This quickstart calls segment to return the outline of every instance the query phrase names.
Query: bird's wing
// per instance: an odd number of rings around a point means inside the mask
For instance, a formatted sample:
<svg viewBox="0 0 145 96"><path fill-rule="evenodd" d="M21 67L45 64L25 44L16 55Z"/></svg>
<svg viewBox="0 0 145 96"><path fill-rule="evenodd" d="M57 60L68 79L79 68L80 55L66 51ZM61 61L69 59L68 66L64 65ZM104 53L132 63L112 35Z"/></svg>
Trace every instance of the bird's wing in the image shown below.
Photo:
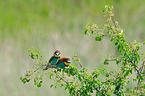
<svg viewBox="0 0 145 96"><path fill-rule="evenodd" d="M54 56L53 56L49 59L49 63L53 60Z"/></svg>
<svg viewBox="0 0 145 96"><path fill-rule="evenodd" d="M62 61L63 60L59 60L56 65L60 64Z"/></svg>

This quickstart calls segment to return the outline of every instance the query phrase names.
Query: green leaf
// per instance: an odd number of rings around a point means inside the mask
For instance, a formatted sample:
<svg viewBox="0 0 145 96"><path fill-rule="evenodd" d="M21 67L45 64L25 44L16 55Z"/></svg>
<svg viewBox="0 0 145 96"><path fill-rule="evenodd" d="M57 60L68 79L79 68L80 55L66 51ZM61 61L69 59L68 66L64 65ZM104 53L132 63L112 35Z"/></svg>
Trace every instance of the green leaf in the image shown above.
<svg viewBox="0 0 145 96"><path fill-rule="evenodd" d="M109 64L108 59L105 59L104 64L104 65L108 65Z"/></svg>
<svg viewBox="0 0 145 96"><path fill-rule="evenodd" d="M34 79L34 83L38 82L37 81L35 77Z"/></svg>
<svg viewBox="0 0 145 96"><path fill-rule="evenodd" d="M92 34L95 32L92 30L91 33Z"/></svg>
<svg viewBox="0 0 145 96"><path fill-rule="evenodd" d="M86 27L84 30L84 34L86 35L88 31L88 29Z"/></svg>
<svg viewBox="0 0 145 96"><path fill-rule="evenodd" d="M109 77L109 73L108 74L107 72L106 77Z"/></svg>
<svg viewBox="0 0 145 96"><path fill-rule="evenodd" d="M28 82L31 80L29 79L25 80Z"/></svg>
<svg viewBox="0 0 145 96"><path fill-rule="evenodd" d="M23 84L27 83L25 82L27 81L23 81Z"/></svg>
<svg viewBox="0 0 145 96"><path fill-rule="evenodd" d="M78 78L81 82L82 78L81 80L81 76L82 75L78 74Z"/></svg>
<svg viewBox="0 0 145 96"><path fill-rule="evenodd" d="M103 39L100 37L96 37L95 40L97 41L101 41Z"/></svg>
<svg viewBox="0 0 145 96"><path fill-rule="evenodd" d="M28 52L32 51L34 48L32 48L28 50Z"/></svg>
<svg viewBox="0 0 145 96"><path fill-rule="evenodd" d="M29 74L26 74L26 76L29 76Z"/></svg>
<svg viewBox="0 0 145 96"><path fill-rule="evenodd" d="M121 61L120 60L116 60L116 64L118 65Z"/></svg>
<svg viewBox="0 0 145 96"><path fill-rule="evenodd" d="M131 75L132 73L132 68L130 71Z"/></svg>
<svg viewBox="0 0 145 96"><path fill-rule="evenodd" d="M105 12L104 8L103 10L103 14Z"/></svg>
<svg viewBox="0 0 145 96"><path fill-rule="evenodd" d="M39 82L42 83L42 81ZM41 78L41 80L42 80L42 79Z"/></svg>
<svg viewBox="0 0 145 96"><path fill-rule="evenodd" d="M128 76L130 71L128 69L124 75L124 77Z"/></svg>
<svg viewBox="0 0 145 96"><path fill-rule="evenodd" d="M143 44L145 44L145 40L144 39Z"/></svg>
<svg viewBox="0 0 145 96"><path fill-rule="evenodd" d="M52 88L54 85L53 84L49 87Z"/></svg>
<svg viewBox="0 0 145 96"><path fill-rule="evenodd" d="M107 70L106 67L102 68L103 73L104 72L108 71Z"/></svg>
<svg viewBox="0 0 145 96"><path fill-rule="evenodd" d="M65 90L69 88L67 87L65 87Z"/></svg>
<svg viewBox="0 0 145 96"><path fill-rule="evenodd" d="M37 50L34 51L38 54L41 53Z"/></svg>
<svg viewBox="0 0 145 96"><path fill-rule="evenodd" d="M127 55L126 52L122 55L125 56Z"/></svg>
<svg viewBox="0 0 145 96"><path fill-rule="evenodd" d="M137 80L138 79L134 79L132 80L136 82Z"/></svg>
<svg viewBox="0 0 145 96"><path fill-rule="evenodd" d="M36 56L38 60L38 55L36 55Z"/></svg>
<svg viewBox="0 0 145 96"><path fill-rule="evenodd" d="M38 86L36 87L41 87L42 85L42 83L40 83L36 85Z"/></svg>
<svg viewBox="0 0 145 96"><path fill-rule="evenodd" d="M31 52L31 58L34 59L34 54L35 53Z"/></svg>
<svg viewBox="0 0 145 96"><path fill-rule="evenodd" d="M22 75L20 78L21 82L22 80Z"/></svg>
<svg viewBox="0 0 145 96"><path fill-rule="evenodd" d="M116 45L119 43L116 41L115 44Z"/></svg>
<svg viewBox="0 0 145 96"><path fill-rule="evenodd" d="M60 85L61 87L65 85L63 84Z"/></svg>
<svg viewBox="0 0 145 96"><path fill-rule="evenodd" d="M54 73L57 73L56 69L55 71L54 69Z"/></svg>
<svg viewBox="0 0 145 96"><path fill-rule="evenodd" d="M62 69L58 68L57 71L61 72L61 70Z"/></svg>
<svg viewBox="0 0 145 96"><path fill-rule="evenodd" d="M105 5L105 9L108 9L109 5Z"/></svg>

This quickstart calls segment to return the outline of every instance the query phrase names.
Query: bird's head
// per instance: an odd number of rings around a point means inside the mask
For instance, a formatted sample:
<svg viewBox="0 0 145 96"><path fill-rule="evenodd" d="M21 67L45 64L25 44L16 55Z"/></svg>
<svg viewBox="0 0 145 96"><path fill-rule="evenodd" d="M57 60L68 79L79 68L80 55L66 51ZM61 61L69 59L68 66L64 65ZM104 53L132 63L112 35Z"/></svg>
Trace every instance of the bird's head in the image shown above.
<svg viewBox="0 0 145 96"><path fill-rule="evenodd" d="M58 50L57 49L54 53L55 58L56 57L60 57L61 52Z"/></svg>
<svg viewBox="0 0 145 96"><path fill-rule="evenodd" d="M70 59L68 58L64 58L64 62L65 66L69 66L71 63Z"/></svg>

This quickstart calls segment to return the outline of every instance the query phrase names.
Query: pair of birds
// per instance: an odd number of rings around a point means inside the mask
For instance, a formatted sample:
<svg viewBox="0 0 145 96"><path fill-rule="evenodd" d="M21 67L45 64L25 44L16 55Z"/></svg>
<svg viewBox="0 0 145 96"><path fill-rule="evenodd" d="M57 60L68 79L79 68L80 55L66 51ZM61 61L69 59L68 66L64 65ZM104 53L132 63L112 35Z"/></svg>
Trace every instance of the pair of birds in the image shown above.
<svg viewBox="0 0 145 96"><path fill-rule="evenodd" d="M50 58L46 67L44 70L47 70L49 65L52 66L59 67L60 68L64 68L69 66L71 62L69 58L65 57L60 57L61 53L59 50L56 50L51 58Z"/></svg>

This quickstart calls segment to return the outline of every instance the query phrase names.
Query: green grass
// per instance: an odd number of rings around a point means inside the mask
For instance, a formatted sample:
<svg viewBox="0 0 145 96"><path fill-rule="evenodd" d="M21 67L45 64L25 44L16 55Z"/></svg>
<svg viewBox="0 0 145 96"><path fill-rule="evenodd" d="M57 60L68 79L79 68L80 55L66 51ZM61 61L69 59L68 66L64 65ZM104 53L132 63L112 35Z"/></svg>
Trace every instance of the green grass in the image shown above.
<svg viewBox="0 0 145 96"><path fill-rule="evenodd" d="M117 55L116 51L114 51L114 45L108 41L103 41L103 44L99 42L95 42L95 40L90 37L88 37L83 34L83 30L86 25L91 23L92 24L96 23L99 25L103 25L106 19L103 16L102 10L106 4L114 5L115 9L115 17L123 29L125 29L125 35L128 42L135 40L142 42L145 37L145 16L145 6L144 8L145 1L127 0L129 1L123 0L77 0L1 0L0 3L0 70L0 86L0 96L41 96L39 95L48 96L67 96L68 92L63 90L65 88L53 89L55 88L49 89L50 83L49 79L47 84L43 84L42 88L37 88L33 86L33 82L23 85L19 79L22 73L27 70L31 69L33 62L29 59L28 55L27 50L33 47L40 50L40 51L43 56L44 60L48 60L51 55L53 54L54 50L58 49L62 51L62 56L67 56L71 58L75 53L78 53L81 60L83 66L88 67L90 71L96 68L102 68L105 57L109 55Z"/></svg>

